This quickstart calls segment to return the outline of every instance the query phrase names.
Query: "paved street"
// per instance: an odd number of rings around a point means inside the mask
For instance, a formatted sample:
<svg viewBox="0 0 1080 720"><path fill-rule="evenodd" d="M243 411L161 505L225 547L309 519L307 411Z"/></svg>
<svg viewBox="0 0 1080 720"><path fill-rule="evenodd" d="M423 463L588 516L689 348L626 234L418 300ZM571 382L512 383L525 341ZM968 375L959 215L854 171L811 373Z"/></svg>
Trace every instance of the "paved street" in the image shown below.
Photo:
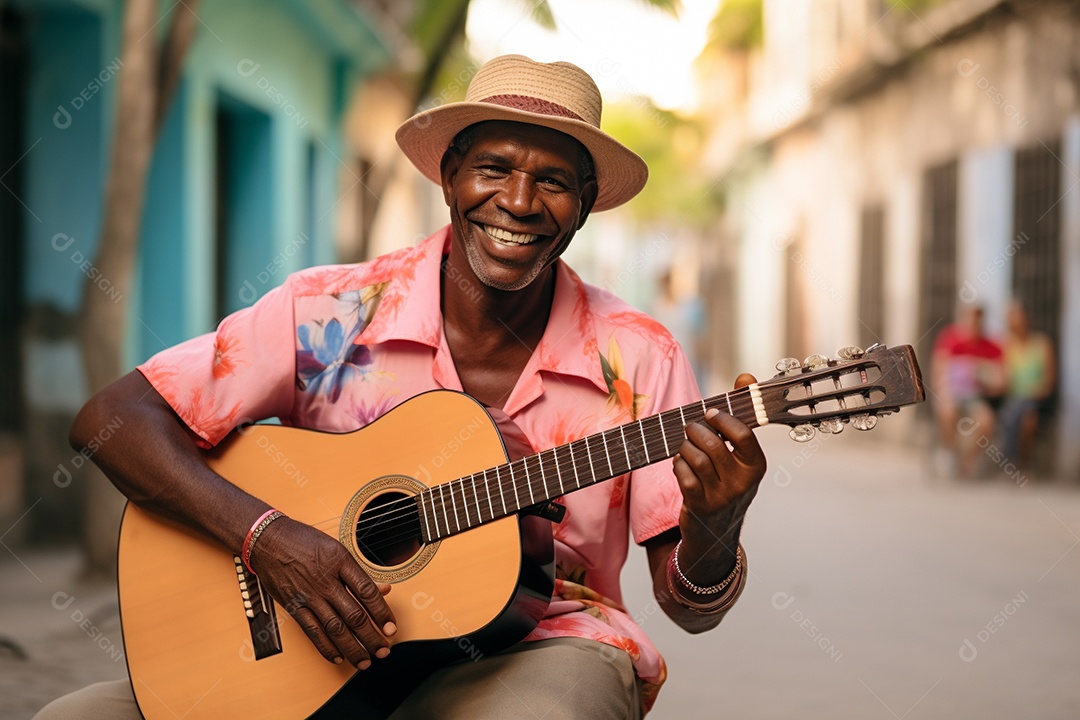
<svg viewBox="0 0 1080 720"><path fill-rule="evenodd" d="M922 456L882 446L871 433L862 437L850 431L812 446L797 446L778 431L762 432L771 467L748 518L744 540L752 573L743 597L718 629L707 635L688 637L658 612L646 619L647 630L669 660L669 679L650 718L661 720L688 718L922 720L950 718L1075 720L1080 717L1080 602L1080 489L1029 481L1023 488L1008 480L963 483L930 479ZM625 575L625 595L638 616L648 615L644 561L631 564Z"/></svg>
<svg viewBox="0 0 1080 720"><path fill-rule="evenodd" d="M1007 479L966 483L929 479L922 456L852 432L802 447L787 440L783 431L762 432L772 464L744 534L752 574L743 598L718 630L703 636L686 636L649 603L643 552L633 557L626 573L626 598L668 659L670 678L650 718L847 719L1039 718L1069 720L1080 717L1080 603L1080 489L1032 481L1021 487ZM50 697L92 681L123 676L113 589L75 581L76 557L62 553L20 554L21 563L5 550L0 558L0 635L16 640L31 656L25 661L0 647L0 718L27 718Z"/></svg>

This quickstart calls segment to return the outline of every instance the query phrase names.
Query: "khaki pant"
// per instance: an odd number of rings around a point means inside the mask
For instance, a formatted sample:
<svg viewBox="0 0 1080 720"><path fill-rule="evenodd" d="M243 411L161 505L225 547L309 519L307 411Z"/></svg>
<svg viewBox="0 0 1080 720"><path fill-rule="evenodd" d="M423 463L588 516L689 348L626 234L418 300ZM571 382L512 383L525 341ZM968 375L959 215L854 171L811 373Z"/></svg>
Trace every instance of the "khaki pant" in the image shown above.
<svg viewBox="0 0 1080 720"><path fill-rule="evenodd" d="M589 640L574 638L558 638L538 642L520 643L500 653L439 670L418 687L391 716L390 720L468 720L519 718L614 720L641 718L639 689L629 656L621 650ZM141 718L128 680L95 684L54 701L35 715L35 720L137 720Z"/></svg>

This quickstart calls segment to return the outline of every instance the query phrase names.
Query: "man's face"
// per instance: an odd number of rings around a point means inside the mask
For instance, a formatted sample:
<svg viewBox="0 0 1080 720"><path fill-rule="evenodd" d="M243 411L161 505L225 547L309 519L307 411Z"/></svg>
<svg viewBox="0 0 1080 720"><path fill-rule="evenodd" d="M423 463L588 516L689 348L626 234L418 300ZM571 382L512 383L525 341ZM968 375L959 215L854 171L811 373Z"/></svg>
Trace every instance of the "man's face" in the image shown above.
<svg viewBox="0 0 1080 720"><path fill-rule="evenodd" d="M524 123L492 121L473 126L473 144L463 153L448 151L442 167L442 183L456 241L460 241L473 272L482 283L497 290L512 291L526 287L559 257L585 220L596 197L596 183L592 179L583 183L579 176L581 146L574 139L558 131Z"/></svg>

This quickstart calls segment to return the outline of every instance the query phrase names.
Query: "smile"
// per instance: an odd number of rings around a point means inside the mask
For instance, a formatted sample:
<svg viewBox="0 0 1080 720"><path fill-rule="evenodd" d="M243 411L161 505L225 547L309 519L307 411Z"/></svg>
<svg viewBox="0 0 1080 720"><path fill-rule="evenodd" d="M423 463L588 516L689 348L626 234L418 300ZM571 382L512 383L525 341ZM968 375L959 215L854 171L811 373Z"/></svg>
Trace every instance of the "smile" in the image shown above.
<svg viewBox="0 0 1080 720"><path fill-rule="evenodd" d="M533 243L540 237L538 234L520 233L513 233L503 229L487 225L482 225L482 227L489 237L500 244L516 246L527 245Z"/></svg>

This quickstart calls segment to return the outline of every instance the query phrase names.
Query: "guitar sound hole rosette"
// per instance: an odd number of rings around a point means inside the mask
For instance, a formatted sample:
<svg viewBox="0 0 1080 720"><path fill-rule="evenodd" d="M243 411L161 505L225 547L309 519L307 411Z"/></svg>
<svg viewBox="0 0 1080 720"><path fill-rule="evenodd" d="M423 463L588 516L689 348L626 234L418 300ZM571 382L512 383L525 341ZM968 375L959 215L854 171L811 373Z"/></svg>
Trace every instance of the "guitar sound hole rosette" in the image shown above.
<svg viewBox="0 0 1080 720"><path fill-rule="evenodd" d="M387 496L413 497L429 488L415 478L401 475L391 475L378 478L362 486L350 500L341 518L339 529L339 540L375 582L388 583L400 582L420 572L436 553L441 541L424 544L417 525L416 540L419 546L414 553L400 562L384 565L366 556L358 537L361 516L366 509Z"/></svg>

